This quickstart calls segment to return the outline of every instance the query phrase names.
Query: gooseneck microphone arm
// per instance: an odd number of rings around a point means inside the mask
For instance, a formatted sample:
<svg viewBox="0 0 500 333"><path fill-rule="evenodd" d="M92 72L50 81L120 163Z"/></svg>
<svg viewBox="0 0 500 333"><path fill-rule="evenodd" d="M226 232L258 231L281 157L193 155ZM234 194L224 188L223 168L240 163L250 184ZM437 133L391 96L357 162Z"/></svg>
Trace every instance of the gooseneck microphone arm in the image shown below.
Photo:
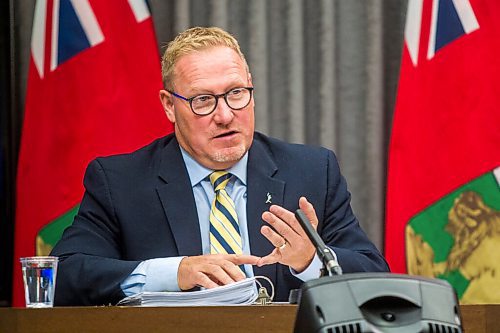
<svg viewBox="0 0 500 333"><path fill-rule="evenodd" d="M326 246L324 242L321 238L318 233L312 226L309 220L301 209L296 209L295 216L304 230L308 237L316 248L317 253L323 264L325 270L330 276L335 275L342 275L342 270L336 259L335 255L333 254L331 249Z"/></svg>

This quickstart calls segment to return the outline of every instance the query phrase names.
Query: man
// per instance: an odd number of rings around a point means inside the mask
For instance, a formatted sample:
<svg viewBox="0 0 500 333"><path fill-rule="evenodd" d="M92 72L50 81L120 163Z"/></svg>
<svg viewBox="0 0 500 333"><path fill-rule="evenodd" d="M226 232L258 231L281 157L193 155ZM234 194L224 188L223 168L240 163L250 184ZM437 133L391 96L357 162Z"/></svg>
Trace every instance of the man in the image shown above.
<svg viewBox="0 0 500 333"><path fill-rule="evenodd" d="M139 291L188 290L198 287L210 288L241 280L246 276L263 275L271 279L276 287L276 300L285 301L291 289L299 287L302 281L319 277L320 263L313 246L292 214L298 208L302 209L329 247L333 249L344 272L369 271L386 271L388 267L383 258L361 229L350 207L350 195L333 153L325 149L288 144L254 132L254 105L252 79L245 59L235 38L219 28L192 28L180 34L168 47L163 57L162 71L165 90L160 90L160 99L168 118L175 125L175 134L161 138L134 153L97 159L89 163L84 182L86 191L73 225L67 229L52 254L60 257L55 303L59 305L82 305L115 303L125 296Z"/></svg>

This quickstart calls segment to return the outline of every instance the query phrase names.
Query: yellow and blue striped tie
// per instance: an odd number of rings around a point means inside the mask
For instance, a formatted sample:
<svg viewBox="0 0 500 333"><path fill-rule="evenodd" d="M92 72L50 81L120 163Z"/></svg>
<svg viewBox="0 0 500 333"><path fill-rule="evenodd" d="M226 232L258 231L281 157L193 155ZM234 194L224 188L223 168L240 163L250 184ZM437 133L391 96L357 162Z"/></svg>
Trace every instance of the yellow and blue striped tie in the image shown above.
<svg viewBox="0 0 500 333"><path fill-rule="evenodd" d="M225 187L233 175L225 171L215 171L210 176L210 181L214 189L216 195L212 203L209 220L210 220L210 246L212 254L242 254L242 243L236 211L234 202L227 193Z"/></svg>

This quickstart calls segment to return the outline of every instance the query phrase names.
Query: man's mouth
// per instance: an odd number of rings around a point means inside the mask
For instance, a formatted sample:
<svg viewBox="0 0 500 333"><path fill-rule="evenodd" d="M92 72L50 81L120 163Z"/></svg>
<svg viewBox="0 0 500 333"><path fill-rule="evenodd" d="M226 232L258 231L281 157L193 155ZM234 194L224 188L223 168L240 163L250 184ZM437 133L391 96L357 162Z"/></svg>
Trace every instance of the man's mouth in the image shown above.
<svg viewBox="0 0 500 333"><path fill-rule="evenodd" d="M215 136L214 138L222 138L230 136L237 133L236 131L227 131L229 132L225 132Z"/></svg>

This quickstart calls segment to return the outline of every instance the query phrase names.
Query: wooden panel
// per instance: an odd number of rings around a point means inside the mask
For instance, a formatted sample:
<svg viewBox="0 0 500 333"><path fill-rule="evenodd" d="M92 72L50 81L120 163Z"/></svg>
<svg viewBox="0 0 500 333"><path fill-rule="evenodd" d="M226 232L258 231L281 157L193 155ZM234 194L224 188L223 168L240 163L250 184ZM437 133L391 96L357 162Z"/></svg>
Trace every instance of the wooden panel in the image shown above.
<svg viewBox="0 0 500 333"><path fill-rule="evenodd" d="M292 332L296 311L296 306L288 305L278 305L280 306L188 307L137 308L131 307L60 307L45 309L26 309L20 308L0 309L0 332L36 332L40 333L59 332L153 332L169 332L180 331L190 333L231 331L238 332Z"/></svg>
<svg viewBox="0 0 500 333"><path fill-rule="evenodd" d="M296 305L270 305L272 306L197 307L163 307L159 308L137 307L60 307L44 309L0 308L0 332L18 333L31 332L45 333L60 332L133 332L143 333L148 332L169 332L180 331L188 333L233 331L238 332L263 332L288 333L292 332L297 309ZM462 305L461 309L464 331L468 333L500 333L500 305Z"/></svg>
<svg viewBox="0 0 500 333"><path fill-rule="evenodd" d="M467 333L481 333L485 332L490 333L500 333L500 304L487 304L485 305L462 305L460 309L462 317L464 332Z"/></svg>

